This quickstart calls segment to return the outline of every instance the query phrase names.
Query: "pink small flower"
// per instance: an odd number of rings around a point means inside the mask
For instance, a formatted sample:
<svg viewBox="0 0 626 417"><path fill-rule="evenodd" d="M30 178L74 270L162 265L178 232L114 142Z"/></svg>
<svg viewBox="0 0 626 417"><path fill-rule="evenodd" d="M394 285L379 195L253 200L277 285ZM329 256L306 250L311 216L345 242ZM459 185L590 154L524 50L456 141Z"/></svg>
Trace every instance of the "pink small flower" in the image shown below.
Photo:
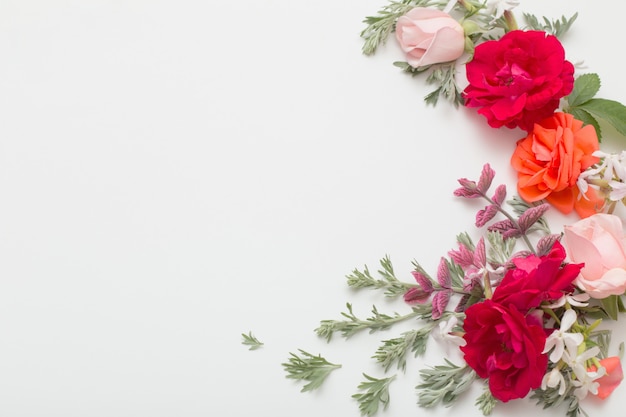
<svg viewBox="0 0 626 417"><path fill-rule="evenodd" d="M430 298L432 292L428 292L420 288L415 287L410 289L405 292L404 297L405 302L409 304L415 304L413 303L423 304L427 302Z"/></svg>
<svg viewBox="0 0 626 417"><path fill-rule="evenodd" d="M420 7L416 7L398 19L396 26L396 37L402 49L406 54L409 65L416 68L455 60L463 54L465 45L465 39L464 30L458 22L448 14L439 10Z"/></svg>
<svg viewBox="0 0 626 417"><path fill-rule="evenodd" d="M430 280L425 276L421 273L417 271L413 271L412 273L419 287L410 288L404 295L404 301L410 304L417 303L421 304L426 303L429 299L434 290L433 286Z"/></svg>

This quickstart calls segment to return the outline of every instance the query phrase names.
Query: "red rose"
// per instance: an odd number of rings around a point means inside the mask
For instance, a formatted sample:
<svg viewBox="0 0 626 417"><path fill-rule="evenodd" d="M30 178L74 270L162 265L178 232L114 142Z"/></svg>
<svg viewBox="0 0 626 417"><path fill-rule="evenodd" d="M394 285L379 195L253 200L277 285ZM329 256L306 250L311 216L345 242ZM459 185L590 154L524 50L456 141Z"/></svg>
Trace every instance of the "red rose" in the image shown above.
<svg viewBox="0 0 626 417"><path fill-rule="evenodd" d="M584 264L568 264L561 266L567 254L560 242L556 241L549 254L539 257L533 255L523 258L516 258L512 260L516 267L509 270L501 282L496 288L491 301L508 306L513 306L523 313L537 307L544 301L559 299L564 293L573 290L573 282L578 276Z"/></svg>
<svg viewBox="0 0 626 417"><path fill-rule="evenodd" d="M527 31L515 30L507 33L498 40L484 42L475 48L473 59L465 65L469 84L464 91L465 105L469 107L480 107L479 113L486 117L490 126L496 128L503 126L511 128L518 127L530 132L535 122L550 116L559 105L559 99L572 92L574 81L574 66L566 60L564 49L557 38L542 31Z"/></svg>
<svg viewBox="0 0 626 417"><path fill-rule="evenodd" d="M524 315L515 308L510 308L487 300L473 305L467 309L464 325L466 345L460 348L464 353L465 362L482 378L488 378L490 391L494 397L503 402L524 397L533 389L539 388L547 369L548 357L542 353L546 339L546 335L539 319L532 315Z"/></svg>

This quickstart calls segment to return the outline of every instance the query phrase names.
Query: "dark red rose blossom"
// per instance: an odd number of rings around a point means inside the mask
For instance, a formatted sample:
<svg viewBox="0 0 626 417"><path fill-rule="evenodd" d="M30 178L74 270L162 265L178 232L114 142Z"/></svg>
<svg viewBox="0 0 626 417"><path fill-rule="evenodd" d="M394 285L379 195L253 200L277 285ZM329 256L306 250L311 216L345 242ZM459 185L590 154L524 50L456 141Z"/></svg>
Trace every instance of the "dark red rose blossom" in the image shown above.
<svg viewBox="0 0 626 417"><path fill-rule="evenodd" d="M465 362L482 378L488 378L490 391L494 397L503 402L524 397L533 389L539 388L547 369L548 357L542 353L546 339L546 334L541 324L541 320L532 314L524 315L515 308L501 305L489 300L473 305L466 310L466 316L463 327L465 332L466 345L460 348L464 353Z"/></svg>
<svg viewBox="0 0 626 417"><path fill-rule="evenodd" d="M533 255L523 258L512 259L515 267L509 270L501 282L496 288L491 301L508 306L512 305L523 313L537 307L544 301L557 300L564 294L573 291L573 282L578 276L583 264L562 264L567 254L560 242L556 241L548 254L541 257Z"/></svg>
<svg viewBox="0 0 626 417"><path fill-rule="evenodd" d="M475 49L473 59L465 65L469 84L463 92L466 107L480 107L478 112L486 117L490 126L496 128L504 126L511 128L519 127L527 131L531 131L535 123L550 116L559 105L559 99L572 92L574 81L574 67L570 62L565 60L565 51L557 38L542 31L528 31L516 30L507 33L498 40L489 41L479 44Z"/></svg>

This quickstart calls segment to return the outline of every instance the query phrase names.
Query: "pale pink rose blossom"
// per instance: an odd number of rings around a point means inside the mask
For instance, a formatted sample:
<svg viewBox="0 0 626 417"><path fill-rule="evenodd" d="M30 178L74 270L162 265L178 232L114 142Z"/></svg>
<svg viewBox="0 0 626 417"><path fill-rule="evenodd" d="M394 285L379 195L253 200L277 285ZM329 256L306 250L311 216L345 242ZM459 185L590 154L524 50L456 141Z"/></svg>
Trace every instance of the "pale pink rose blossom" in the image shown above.
<svg viewBox="0 0 626 417"><path fill-rule="evenodd" d="M397 39L402 49L406 54L408 64L416 68L433 64L454 61L464 53L465 39L464 31L459 22L443 11L420 7L415 7L398 19L395 31Z"/></svg>
<svg viewBox="0 0 626 417"><path fill-rule="evenodd" d="M594 298L599 299L605 298L611 295L621 295L626 291L626 240L621 219L614 215L599 213L584 219L564 228L566 248L571 262L585 264L574 283Z"/></svg>

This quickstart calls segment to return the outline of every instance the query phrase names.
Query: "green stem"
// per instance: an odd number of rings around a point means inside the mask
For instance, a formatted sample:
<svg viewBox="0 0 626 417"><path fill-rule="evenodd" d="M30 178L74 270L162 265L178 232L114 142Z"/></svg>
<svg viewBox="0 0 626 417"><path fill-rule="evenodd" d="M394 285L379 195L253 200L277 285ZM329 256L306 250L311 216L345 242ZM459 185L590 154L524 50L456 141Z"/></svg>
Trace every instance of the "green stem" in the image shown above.
<svg viewBox="0 0 626 417"><path fill-rule="evenodd" d="M390 325L410 319L419 316L421 313L414 311L405 315L397 316L387 319L379 321L370 321L358 319L357 323L368 328L373 328L386 327Z"/></svg>

